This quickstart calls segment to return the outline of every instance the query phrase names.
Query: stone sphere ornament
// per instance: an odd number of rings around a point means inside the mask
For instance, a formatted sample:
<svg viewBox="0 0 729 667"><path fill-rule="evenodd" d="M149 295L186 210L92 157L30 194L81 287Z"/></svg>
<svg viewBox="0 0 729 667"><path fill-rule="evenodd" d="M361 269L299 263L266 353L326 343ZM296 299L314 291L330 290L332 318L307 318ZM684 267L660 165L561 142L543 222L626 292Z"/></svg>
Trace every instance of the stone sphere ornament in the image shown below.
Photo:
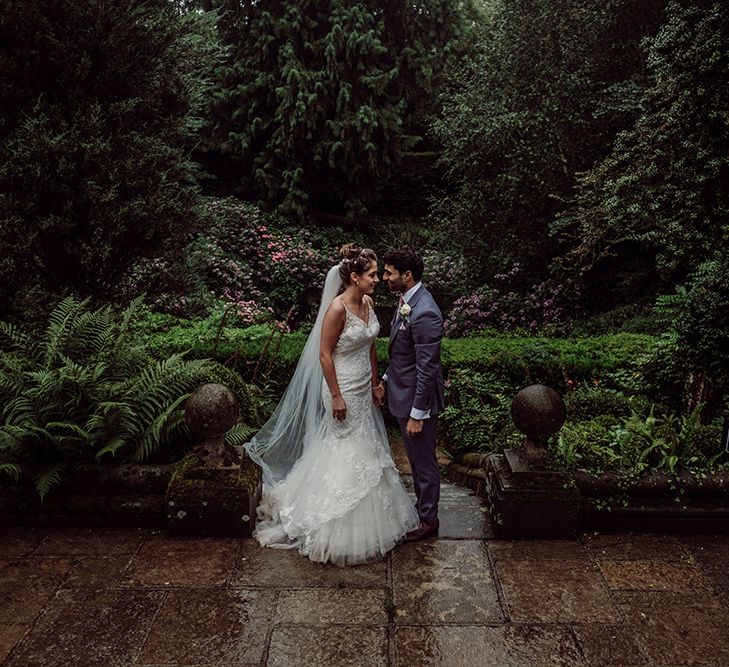
<svg viewBox="0 0 729 667"><path fill-rule="evenodd" d="M225 385L210 383L198 387L190 396L185 403L185 421L192 432L204 439L202 456L212 465L231 465L233 457L230 448L225 445L224 436L237 422L239 415L239 406L236 397Z"/></svg>
<svg viewBox="0 0 729 667"><path fill-rule="evenodd" d="M512 419L517 428L527 436L524 443L525 454L528 461L535 462L546 458L545 442L548 437L558 432L566 420L566 408L564 402L558 392L546 385L536 384L527 387L518 392L512 401L511 410Z"/></svg>

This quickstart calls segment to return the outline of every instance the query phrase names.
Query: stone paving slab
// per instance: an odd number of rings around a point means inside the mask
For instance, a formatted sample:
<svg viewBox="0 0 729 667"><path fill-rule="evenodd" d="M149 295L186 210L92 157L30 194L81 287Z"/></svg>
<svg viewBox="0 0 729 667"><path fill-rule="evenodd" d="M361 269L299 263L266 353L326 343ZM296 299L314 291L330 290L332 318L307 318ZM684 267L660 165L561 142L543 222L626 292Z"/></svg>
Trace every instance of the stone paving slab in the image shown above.
<svg viewBox="0 0 729 667"><path fill-rule="evenodd" d="M683 537L649 534L586 534L574 541L494 541L478 498L472 491L443 482L440 538L399 546L384 559L364 566L345 568L312 563L295 552L261 548L254 540L171 538L156 531L112 531L0 529L0 663L5 667L122 665L132 667L362 666L545 667L688 667L696 665L729 666L729 536L705 535Z"/></svg>
<svg viewBox="0 0 729 667"><path fill-rule="evenodd" d="M23 637L30 627L29 625L17 623L0 623L0 665L7 658L14 647Z"/></svg>
<svg viewBox="0 0 729 667"><path fill-rule="evenodd" d="M92 558L71 556L68 561L70 566L67 576L63 583L64 587L73 588L92 588L96 589L107 588L114 588L119 586L131 561L131 555L120 555L106 558Z"/></svg>
<svg viewBox="0 0 729 667"><path fill-rule="evenodd" d="M565 623L588 622L614 624L621 620L620 613L616 607L597 567L592 563L581 560L567 559L537 562L528 560L501 560L496 562L496 571L503 590L506 606L510 620L517 623Z"/></svg>
<svg viewBox="0 0 729 667"><path fill-rule="evenodd" d="M715 587L723 596L725 602L729 605L729 535L698 535L682 537L681 541L691 555L694 561L701 566L707 577L711 580Z"/></svg>
<svg viewBox="0 0 729 667"><path fill-rule="evenodd" d="M425 666L442 667L530 667L534 666L575 667L587 665L582 659L574 638L566 627L524 626L512 625L496 627L424 627L398 626L395 630L395 658L393 664L399 667Z"/></svg>
<svg viewBox="0 0 729 667"><path fill-rule="evenodd" d="M655 560L623 560L609 561L599 560L598 564L610 589L627 590L700 591L711 591L711 585L696 565L685 563L678 563Z"/></svg>
<svg viewBox="0 0 729 667"><path fill-rule="evenodd" d="M300 627L278 627L273 631L266 667L291 667L295 666L318 667L384 667L388 665L388 632L386 627L354 627L338 626L319 628L310 628L303 632Z"/></svg>
<svg viewBox="0 0 729 667"><path fill-rule="evenodd" d="M635 635L652 662L657 665L703 665L719 667L729 664L729 633L727 629L727 609L715 597L692 593L684 593L643 591L639 592L616 592L617 599Z"/></svg>
<svg viewBox="0 0 729 667"><path fill-rule="evenodd" d="M582 535L582 540L587 546L594 558L602 560L651 560L682 561L689 560L690 556L687 550L680 540L675 537L666 535L626 533L594 533Z"/></svg>
<svg viewBox="0 0 729 667"><path fill-rule="evenodd" d="M9 558L29 556L40 544L46 536L46 532L40 530L20 528L12 529L0 529L0 558L4 559Z"/></svg>
<svg viewBox="0 0 729 667"><path fill-rule="evenodd" d="M633 635L631 628L626 625L581 624L573 627L573 632L587 662L590 667L624 667L645 665L649 664Z"/></svg>
<svg viewBox="0 0 729 667"><path fill-rule="evenodd" d="M396 607L395 622L404 624L423 623L440 624L444 623L465 624L502 622L504 618L500 605L493 575L487 552L482 541L464 541L431 540L423 542L403 545L396 549L392 556L392 571L394 600Z"/></svg>
<svg viewBox="0 0 729 667"><path fill-rule="evenodd" d="M87 530L65 530L63 531L55 531L47 534L35 551L33 556L46 556L103 557L123 555L133 555L138 550L144 536L141 531Z"/></svg>
<svg viewBox="0 0 729 667"><path fill-rule="evenodd" d="M385 605L386 597L386 589L352 589L342 588L333 590L321 589L313 589L286 591L280 592L276 609L275 622L282 625L291 625L296 624L329 626L337 624L354 625L388 625L388 613Z"/></svg>
<svg viewBox="0 0 729 667"><path fill-rule="evenodd" d="M231 665L260 664L264 657L268 632L273 619L276 593L272 591L258 591L226 589L168 591L138 660L139 664L210 665L226 664Z"/></svg>
<svg viewBox="0 0 729 667"><path fill-rule="evenodd" d="M18 559L12 560L0 561L0 622L11 623L30 623L45 606L65 577L70 566L68 560L50 559Z"/></svg>
<svg viewBox="0 0 729 667"><path fill-rule="evenodd" d="M243 541L236 559L229 585L239 587L276 588L286 589L304 587L382 587L387 575L387 564L385 560L349 568L344 568L312 562L298 554L295 550L270 549L262 547L253 539Z"/></svg>
<svg viewBox="0 0 729 667"><path fill-rule="evenodd" d="M8 667L128 667L134 660L141 647L165 593L161 591L119 590L92 591L88 590L61 590L55 596L28 634L18 644L8 663Z"/></svg>
<svg viewBox="0 0 729 667"><path fill-rule="evenodd" d="M122 584L126 586L157 587L179 586L187 587L223 586L231 575L241 540L206 538L175 538L155 534L144 542L127 569Z"/></svg>
<svg viewBox="0 0 729 667"><path fill-rule="evenodd" d="M574 540L516 540L512 541L488 540L487 546L492 555L495 562L521 560L531 560L540 562L546 560L583 560L587 562L590 558L590 554L583 544Z"/></svg>

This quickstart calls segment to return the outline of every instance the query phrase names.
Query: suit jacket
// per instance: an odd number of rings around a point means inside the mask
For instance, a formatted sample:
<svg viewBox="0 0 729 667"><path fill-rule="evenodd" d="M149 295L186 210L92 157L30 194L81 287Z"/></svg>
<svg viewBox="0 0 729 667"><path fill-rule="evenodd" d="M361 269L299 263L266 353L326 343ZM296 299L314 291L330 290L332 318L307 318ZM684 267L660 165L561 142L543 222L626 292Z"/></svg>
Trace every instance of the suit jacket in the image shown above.
<svg viewBox="0 0 729 667"><path fill-rule="evenodd" d="M430 410L431 417L441 411L444 405L444 394L443 373L440 359L441 343L443 335L443 319L441 311L425 287L421 286L409 300L411 311L407 320L402 319L398 310L390 333L389 364L387 371L387 394L389 411L396 417L405 418L410 416L411 409Z"/></svg>

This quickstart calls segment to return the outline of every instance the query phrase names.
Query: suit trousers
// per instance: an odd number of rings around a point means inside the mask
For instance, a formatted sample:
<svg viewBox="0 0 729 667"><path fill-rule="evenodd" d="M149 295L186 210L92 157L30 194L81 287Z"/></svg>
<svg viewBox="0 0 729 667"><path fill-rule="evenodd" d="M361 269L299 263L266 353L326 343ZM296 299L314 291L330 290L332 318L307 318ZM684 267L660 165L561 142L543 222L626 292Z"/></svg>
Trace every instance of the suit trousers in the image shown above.
<svg viewBox="0 0 729 667"><path fill-rule="evenodd" d="M440 490L440 470L437 460L436 451L437 415L423 421L423 430L414 436L409 436L406 429L408 418L396 418L403 437L407 455L410 462L417 501L416 505L421 522L431 524L437 519Z"/></svg>

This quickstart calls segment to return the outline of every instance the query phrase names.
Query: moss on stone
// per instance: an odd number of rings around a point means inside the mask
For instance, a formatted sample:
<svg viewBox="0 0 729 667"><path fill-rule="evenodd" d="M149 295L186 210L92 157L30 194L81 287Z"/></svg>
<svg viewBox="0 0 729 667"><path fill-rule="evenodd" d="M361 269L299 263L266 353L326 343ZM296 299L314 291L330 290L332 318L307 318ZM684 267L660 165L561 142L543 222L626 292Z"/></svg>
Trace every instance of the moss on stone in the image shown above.
<svg viewBox="0 0 729 667"><path fill-rule="evenodd" d="M249 499L258 495L261 478L261 470L245 456L241 469L218 469L207 467L197 455L190 453L181 461L174 473L167 490L166 498L172 514L181 509L188 512L198 509L208 511L239 512L243 509L248 513Z"/></svg>

